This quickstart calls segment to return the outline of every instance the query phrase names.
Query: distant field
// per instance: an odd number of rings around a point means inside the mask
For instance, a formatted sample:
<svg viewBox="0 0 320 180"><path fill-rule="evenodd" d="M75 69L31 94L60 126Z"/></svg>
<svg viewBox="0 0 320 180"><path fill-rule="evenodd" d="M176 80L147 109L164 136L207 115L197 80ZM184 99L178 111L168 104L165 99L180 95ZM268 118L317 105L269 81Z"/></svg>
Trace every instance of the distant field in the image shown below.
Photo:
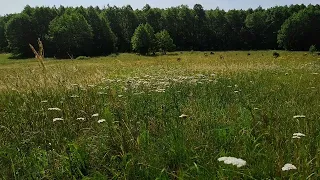
<svg viewBox="0 0 320 180"><path fill-rule="evenodd" d="M236 51L232 52L217 52L213 55L202 52L177 52L163 56L149 57L127 54L81 60L45 60L45 71L35 59L17 60L11 59L5 54L0 55L0 168L0 179L164 179L320 179L320 57L303 52L293 52L279 51L280 57L275 59L272 55L273 51ZM218 157L229 156L240 158L246 161L246 165L238 168L232 165L219 162ZM296 166L297 170L281 171L286 162ZM293 133L304 133L305 137L293 138Z"/></svg>

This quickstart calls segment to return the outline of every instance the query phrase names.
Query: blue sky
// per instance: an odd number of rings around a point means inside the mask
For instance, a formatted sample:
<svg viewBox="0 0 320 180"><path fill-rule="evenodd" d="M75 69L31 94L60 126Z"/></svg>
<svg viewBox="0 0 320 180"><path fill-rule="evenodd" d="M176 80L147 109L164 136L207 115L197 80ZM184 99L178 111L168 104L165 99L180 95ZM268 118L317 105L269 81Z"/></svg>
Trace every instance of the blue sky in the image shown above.
<svg viewBox="0 0 320 180"><path fill-rule="evenodd" d="M173 6L177 6L183 4L189 5L189 7L193 7L193 5L197 3L202 4L205 9L214 9L217 7L227 10L230 9L242 9L255 8L259 6L266 8L278 5L302 4L316 4L320 3L320 0L197 0L199 1L191 0L130 0L0 0L0 15L11 13L19 12L28 4L31 6L51 6L55 5L58 6L62 5L67 6L91 6L89 5L102 7L108 4L112 5L121 6L129 4L135 9L137 8L141 9L144 5L148 3L152 7L157 7L164 8Z"/></svg>

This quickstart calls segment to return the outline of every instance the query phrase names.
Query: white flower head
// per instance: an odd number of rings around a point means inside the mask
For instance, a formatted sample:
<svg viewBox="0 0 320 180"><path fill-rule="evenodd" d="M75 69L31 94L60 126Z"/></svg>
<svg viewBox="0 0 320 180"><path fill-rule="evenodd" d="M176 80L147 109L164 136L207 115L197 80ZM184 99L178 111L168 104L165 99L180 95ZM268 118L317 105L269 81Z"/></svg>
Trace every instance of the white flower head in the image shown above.
<svg viewBox="0 0 320 180"><path fill-rule="evenodd" d="M246 161L242 159L233 157L222 157L218 158L218 161L223 162L226 164L231 164L237 166L239 168L246 165Z"/></svg>
<svg viewBox="0 0 320 180"><path fill-rule="evenodd" d="M102 119L98 120L98 123L102 123L106 121L105 119Z"/></svg>
<svg viewBox="0 0 320 180"><path fill-rule="evenodd" d="M302 133L293 133L292 139L300 139L301 137L305 137L306 135Z"/></svg>
<svg viewBox="0 0 320 180"><path fill-rule="evenodd" d="M292 117L295 119L298 118L305 118L307 116L303 115L296 115Z"/></svg>
<svg viewBox="0 0 320 180"><path fill-rule="evenodd" d="M77 118L77 120L84 121L86 119L82 117L79 118Z"/></svg>
<svg viewBox="0 0 320 180"><path fill-rule="evenodd" d="M180 118L187 118L189 116L185 114L183 114L178 117Z"/></svg>
<svg viewBox="0 0 320 180"><path fill-rule="evenodd" d="M43 101L40 102L42 103L47 103L48 101L47 100L43 100Z"/></svg>
<svg viewBox="0 0 320 180"><path fill-rule="evenodd" d="M73 95L69 97L73 98L79 98L79 96L77 95Z"/></svg>
<svg viewBox="0 0 320 180"><path fill-rule="evenodd" d="M59 121L63 121L65 119L61 118L55 118L54 117L53 122Z"/></svg>
<svg viewBox="0 0 320 180"><path fill-rule="evenodd" d="M61 109L59 108L56 107L52 108L48 108L49 111L61 111Z"/></svg>
<svg viewBox="0 0 320 180"><path fill-rule="evenodd" d="M95 114L93 114L92 117L98 117L100 115L97 113Z"/></svg>
<svg viewBox="0 0 320 180"><path fill-rule="evenodd" d="M302 133L294 133L293 136L305 137L306 135Z"/></svg>
<svg viewBox="0 0 320 180"><path fill-rule="evenodd" d="M295 166L292 164L286 163L288 164L286 164L282 167L282 171L296 170L297 169L296 166Z"/></svg>

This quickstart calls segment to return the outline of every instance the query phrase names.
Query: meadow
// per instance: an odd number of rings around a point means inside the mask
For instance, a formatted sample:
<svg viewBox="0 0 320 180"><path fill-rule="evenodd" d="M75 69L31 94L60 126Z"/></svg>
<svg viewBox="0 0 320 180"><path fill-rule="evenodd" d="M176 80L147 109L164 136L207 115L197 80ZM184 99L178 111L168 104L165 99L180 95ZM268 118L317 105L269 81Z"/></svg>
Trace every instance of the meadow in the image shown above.
<svg viewBox="0 0 320 180"><path fill-rule="evenodd" d="M320 56L312 55L308 53L279 51L280 57L276 58L272 56L273 51L233 51L231 52L217 52L213 55L202 52L176 52L161 56L142 56L131 54L122 54L82 60L65 60L45 59L45 71L35 59L17 60L9 58L10 54L0 54L0 179L320 179ZM239 167L219 161L219 157L236 157L246 161L245 165ZM283 166L288 163L293 164L297 169L284 171ZM300 132L303 135L292 135Z"/></svg>

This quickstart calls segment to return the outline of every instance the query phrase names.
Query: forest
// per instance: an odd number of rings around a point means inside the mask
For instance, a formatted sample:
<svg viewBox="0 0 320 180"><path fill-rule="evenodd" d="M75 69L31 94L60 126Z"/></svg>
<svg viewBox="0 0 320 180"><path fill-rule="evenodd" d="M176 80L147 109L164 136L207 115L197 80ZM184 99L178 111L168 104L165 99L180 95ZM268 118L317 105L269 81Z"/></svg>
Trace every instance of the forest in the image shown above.
<svg viewBox="0 0 320 180"><path fill-rule="evenodd" d="M45 56L59 58L75 58L79 56L103 56L114 53L134 52L146 55L156 52L177 51L216 51L239 50L257 50L280 49L295 51L302 51L309 50L310 46L320 49L320 5L302 5L278 6L266 9L260 7L256 9L238 10L234 9L226 11L218 8L207 10L201 5L197 4L192 8L185 5L163 9L153 8L147 4L141 9L134 10L130 5L119 7L109 5L103 8L95 7L34 7L26 6L21 13L4 15L0 17L0 51L10 53L16 57L24 58L35 57L28 44L36 45L39 37L45 46Z"/></svg>

